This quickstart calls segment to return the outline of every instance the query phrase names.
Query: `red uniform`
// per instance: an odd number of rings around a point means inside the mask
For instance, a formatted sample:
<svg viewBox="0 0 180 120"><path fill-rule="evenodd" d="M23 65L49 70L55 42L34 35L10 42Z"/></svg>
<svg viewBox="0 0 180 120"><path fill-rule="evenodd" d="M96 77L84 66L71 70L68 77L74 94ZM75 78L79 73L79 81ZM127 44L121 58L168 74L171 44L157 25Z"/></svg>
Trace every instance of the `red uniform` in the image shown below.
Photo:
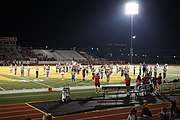
<svg viewBox="0 0 180 120"><path fill-rule="evenodd" d="M94 77L95 81L95 86L98 87L96 86L100 87L100 83L99 79L100 79L99 75L95 75Z"/></svg>
<svg viewBox="0 0 180 120"><path fill-rule="evenodd" d="M162 82L162 76L158 76L157 81L158 84L161 84Z"/></svg>
<svg viewBox="0 0 180 120"><path fill-rule="evenodd" d="M145 76L143 79L144 84L149 84L149 77Z"/></svg>
<svg viewBox="0 0 180 120"><path fill-rule="evenodd" d="M125 82L126 86L130 86L130 84L131 78L128 76L125 77Z"/></svg>

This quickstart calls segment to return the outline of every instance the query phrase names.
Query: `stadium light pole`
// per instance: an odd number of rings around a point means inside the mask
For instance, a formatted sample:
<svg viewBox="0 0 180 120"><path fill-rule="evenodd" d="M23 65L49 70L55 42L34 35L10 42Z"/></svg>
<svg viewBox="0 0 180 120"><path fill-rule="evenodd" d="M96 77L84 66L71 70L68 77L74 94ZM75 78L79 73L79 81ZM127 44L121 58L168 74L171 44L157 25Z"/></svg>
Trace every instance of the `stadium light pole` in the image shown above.
<svg viewBox="0 0 180 120"><path fill-rule="evenodd" d="M131 40L135 39L135 36L133 34L133 15L138 14L138 11L139 7L138 3L137 3L133 1L126 3L126 13L127 15L131 15L131 26L130 41L131 41L130 48L130 61L131 65L133 62L132 58L133 54L133 46L132 42L134 42Z"/></svg>

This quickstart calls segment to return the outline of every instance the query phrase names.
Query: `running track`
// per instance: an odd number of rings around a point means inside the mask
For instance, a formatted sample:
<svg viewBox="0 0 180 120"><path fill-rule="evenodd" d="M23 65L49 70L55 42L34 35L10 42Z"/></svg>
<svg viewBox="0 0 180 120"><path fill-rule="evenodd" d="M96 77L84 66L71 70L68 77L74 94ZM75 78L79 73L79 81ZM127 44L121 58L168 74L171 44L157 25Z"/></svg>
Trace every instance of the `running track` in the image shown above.
<svg viewBox="0 0 180 120"><path fill-rule="evenodd" d="M63 116L55 118L53 119L58 120L126 120L128 115L131 108L129 107L125 108L121 108L105 110L89 112L76 114ZM25 120L26 117L29 117L33 119L31 120L41 120L42 118L43 113L42 113L35 109L31 107L26 104L11 104L9 105L0 105L0 120ZM161 110L161 106L162 108L164 106L169 107L169 103L165 102L166 103L154 104L150 104L149 107L150 111L151 111L153 116L153 120L157 120L158 116L158 114ZM137 115L140 116L141 108L142 108L141 106L137 106L136 108L138 111ZM177 104L178 108L180 108L180 101L178 101Z"/></svg>

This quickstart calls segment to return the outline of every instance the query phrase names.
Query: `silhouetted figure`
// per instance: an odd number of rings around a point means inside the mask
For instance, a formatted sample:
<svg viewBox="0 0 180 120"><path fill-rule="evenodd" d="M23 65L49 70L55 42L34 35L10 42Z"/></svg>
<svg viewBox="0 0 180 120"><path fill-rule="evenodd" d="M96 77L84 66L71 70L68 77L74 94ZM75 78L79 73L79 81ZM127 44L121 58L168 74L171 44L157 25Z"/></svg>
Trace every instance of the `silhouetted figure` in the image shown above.
<svg viewBox="0 0 180 120"><path fill-rule="evenodd" d="M161 113L159 115L159 120L170 120L170 115L169 117L168 111L166 107L163 107Z"/></svg>
<svg viewBox="0 0 180 120"><path fill-rule="evenodd" d="M137 110L134 108L132 108L129 115L128 116L127 120L137 120L137 114L136 116Z"/></svg>

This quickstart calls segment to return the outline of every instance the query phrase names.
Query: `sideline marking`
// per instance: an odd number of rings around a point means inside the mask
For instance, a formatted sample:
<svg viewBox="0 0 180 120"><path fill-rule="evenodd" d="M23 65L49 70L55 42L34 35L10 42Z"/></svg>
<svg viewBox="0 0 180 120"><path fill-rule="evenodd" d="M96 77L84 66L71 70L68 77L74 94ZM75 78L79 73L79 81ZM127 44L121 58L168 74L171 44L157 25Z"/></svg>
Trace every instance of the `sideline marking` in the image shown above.
<svg viewBox="0 0 180 120"><path fill-rule="evenodd" d="M1 90L6 91L4 88L0 87Z"/></svg>
<svg viewBox="0 0 180 120"><path fill-rule="evenodd" d="M39 82L37 81L43 82L45 80L41 79L34 79L31 81L36 81Z"/></svg>
<svg viewBox="0 0 180 120"><path fill-rule="evenodd" d="M17 82L30 82L27 80L20 80Z"/></svg>
<svg viewBox="0 0 180 120"><path fill-rule="evenodd" d="M29 104L30 103L25 103L26 105L40 112L44 114L48 114L47 113Z"/></svg>
<svg viewBox="0 0 180 120"><path fill-rule="evenodd" d="M45 94L31 95L25 95L29 93L19 93L22 94L26 94L21 96L16 95L18 96L15 95L15 96L1 97L0 96L0 101L1 99L14 98L18 98L27 97L40 96L51 96L58 95L58 97L60 93L57 93ZM85 91L73 92L72 90L72 93L88 93L92 91ZM40 93L42 93L41 91ZM17 92L16 94L18 94ZM6 93L5 95L7 95ZM44 90L44 92L45 92L45 91ZM30 92L30 94L31 94L31 93ZM9 95L10 95L10 94L9 93ZM60 95L60 97L61 97L61 96ZM33 101L33 103L34 103L34 102Z"/></svg>
<svg viewBox="0 0 180 120"><path fill-rule="evenodd" d="M47 94L43 95L45 94L41 95L43 94L35 95L28 95L16 96L2 97L0 97L0 99L14 98L20 98L25 97L29 97L42 96L52 96L53 95L53 96L57 94L58 93L54 93L54 94ZM25 92L25 94L26 94L26 93Z"/></svg>

